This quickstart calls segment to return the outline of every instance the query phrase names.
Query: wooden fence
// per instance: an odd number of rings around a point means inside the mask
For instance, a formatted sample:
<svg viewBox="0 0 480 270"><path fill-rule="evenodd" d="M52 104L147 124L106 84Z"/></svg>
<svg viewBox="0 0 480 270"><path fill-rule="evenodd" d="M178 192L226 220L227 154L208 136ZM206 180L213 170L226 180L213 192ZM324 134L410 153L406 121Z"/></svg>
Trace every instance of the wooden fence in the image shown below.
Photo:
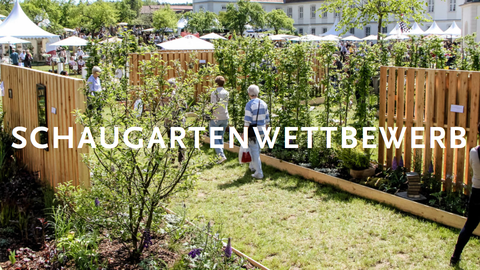
<svg viewBox="0 0 480 270"><path fill-rule="evenodd" d="M82 161L81 155L88 152L87 146L81 149L76 148L84 127L75 123L75 117L72 112L76 109L85 109L85 95L78 89L84 86L83 80L11 65L1 64L1 79L4 84L3 109L6 113L4 120L4 127L9 131L18 126L28 128L25 133L19 132L27 141L27 146L16 153L21 162L25 164L30 171L38 172L40 179L47 181L54 187L71 180L75 186L80 185L89 186L90 177L88 168ZM48 130L48 151L34 147L30 141L31 130L39 126L39 109L43 104ZM54 149L53 144L54 127L58 127L58 135L68 135L68 127L73 127L73 142L74 148L68 148L68 140L59 140L59 148ZM45 98L39 105L39 94ZM36 88L45 86L43 92ZM37 133L37 141L40 142L40 135Z"/></svg>
<svg viewBox="0 0 480 270"><path fill-rule="evenodd" d="M404 156L404 164L407 169L413 169L414 163L419 164L424 172L428 171L432 161L435 175L439 180L445 180L444 188L448 190L455 182L455 189L462 189L465 185L470 185L472 175L469 167L469 150L477 144L477 123L479 122L480 72L439 70L429 69L390 67L381 67L380 77L379 118L379 127L406 127L405 135L401 148L395 149L392 143L391 149L386 149L384 140L379 134L378 162L390 167L394 158L399 162L400 157ZM461 127L466 129L466 148L451 148L450 141L450 127ZM430 148L430 127L441 127L445 130L444 149L435 142L434 149ZM424 127L423 142L425 149L412 149L411 141L412 127ZM463 108L463 113L456 111L452 105L457 105L460 112ZM398 137L401 130L397 130Z"/></svg>
<svg viewBox="0 0 480 270"><path fill-rule="evenodd" d="M131 85L142 85L141 76L138 72L141 61L150 60L155 55L166 62L167 65L173 67L173 61L178 60L180 62L182 69L186 70L191 62L191 54L192 52L196 53L196 56L199 61L199 63L190 67L197 71L200 65L204 63L216 64L213 50L198 50L194 51L178 50L179 51L172 50L167 51L161 51L153 53L141 54L130 54L129 67L129 79ZM314 57L312 84L316 86L314 90L314 95L318 97L322 95L324 87L321 85L321 81L325 73L325 69L320 64L318 59ZM202 84L198 84L196 90L196 95L202 91L207 87L211 86L209 80L205 80ZM174 69L170 69L166 79L172 78L176 75Z"/></svg>

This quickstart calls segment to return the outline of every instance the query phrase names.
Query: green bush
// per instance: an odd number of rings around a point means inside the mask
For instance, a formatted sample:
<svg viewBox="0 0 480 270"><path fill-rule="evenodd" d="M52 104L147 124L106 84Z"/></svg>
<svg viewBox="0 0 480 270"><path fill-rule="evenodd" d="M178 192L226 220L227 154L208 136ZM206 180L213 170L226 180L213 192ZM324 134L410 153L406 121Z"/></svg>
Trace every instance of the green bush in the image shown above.
<svg viewBox="0 0 480 270"><path fill-rule="evenodd" d="M342 161L343 162L343 166L348 169L358 170L362 170L367 169L371 167L371 154L368 150L362 151L357 148L343 148L340 152L339 157Z"/></svg>

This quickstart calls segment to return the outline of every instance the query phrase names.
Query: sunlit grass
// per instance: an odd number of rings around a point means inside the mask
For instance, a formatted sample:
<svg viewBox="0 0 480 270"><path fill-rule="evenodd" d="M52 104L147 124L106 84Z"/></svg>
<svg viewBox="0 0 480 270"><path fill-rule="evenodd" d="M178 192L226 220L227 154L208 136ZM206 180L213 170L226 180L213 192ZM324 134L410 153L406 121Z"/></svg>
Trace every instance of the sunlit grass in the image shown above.
<svg viewBox="0 0 480 270"><path fill-rule="evenodd" d="M222 225L224 235L232 238L234 246L272 269L449 269L448 263L459 231L400 212L392 208L336 190L332 187L319 184L286 174L270 167L264 166L265 180L253 180L247 166L238 166L238 157L234 154L228 154L229 161L222 165L207 168L202 172L196 190L184 196L176 196L169 206L180 213L184 201L187 208L187 216L195 222L205 224L208 219ZM461 264L462 269L480 269L480 260L478 253L480 243L477 238L472 239L465 250ZM208 150L212 156L214 150Z"/></svg>

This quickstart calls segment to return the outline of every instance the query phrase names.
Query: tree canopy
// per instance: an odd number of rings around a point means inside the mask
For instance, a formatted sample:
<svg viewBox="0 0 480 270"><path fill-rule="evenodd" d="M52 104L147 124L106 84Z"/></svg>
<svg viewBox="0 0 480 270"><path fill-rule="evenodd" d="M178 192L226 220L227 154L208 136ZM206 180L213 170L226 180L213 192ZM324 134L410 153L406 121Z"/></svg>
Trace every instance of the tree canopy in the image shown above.
<svg viewBox="0 0 480 270"><path fill-rule="evenodd" d="M198 32L201 36L206 32L210 32L214 29L219 28L219 22L217 16L214 12L206 11L201 9L197 12L190 12L185 14L184 17L189 20L186 28L188 31L193 33Z"/></svg>
<svg viewBox="0 0 480 270"><path fill-rule="evenodd" d="M293 31L294 27L293 26L294 21L292 18L288 17L286 13L282 10L280 9L276 9L266 14L265 18L268 26L274 29L276 35L280 31L278 30L283 29Z"/></svg>
<svg viewBox="0 0 480 270"><path fill-rule="evenodd" d="M231 3L227 5L227 11L220 16L222 24L232 32L235 31L239 34L242 35L245 30L245 25L248 24L254 27L261 28L265 27L265 12L262 7L259 3L253 3L248 0L239 0L236 5Z"/></svg>
<svg viewBox="0 0 480 270"><path fill-rule="evenodd" d="M343 33L345 33L351 28L358 28L363 29L364 26L374 21L378 23L378 33L381 33L382 27L386 26L389 21L406 21L412 19L419 22L428 20L424 17L426 2L415 0L404 0L400 1L394 0L325 0L320 8L320 14L327 12L341 14L341 19L338 25L338 29L343 29Z"/></svg>
<svg viewBox="0 0 480 270"><path fill-rule="evenodd" d="M167 5L162 8L158 10L153 13L153 25L156 30L161 30L159 31L166 32L168 28L174 30L177 28L177 27L178 18L175 12L171 9L169 5Z"/></svg>

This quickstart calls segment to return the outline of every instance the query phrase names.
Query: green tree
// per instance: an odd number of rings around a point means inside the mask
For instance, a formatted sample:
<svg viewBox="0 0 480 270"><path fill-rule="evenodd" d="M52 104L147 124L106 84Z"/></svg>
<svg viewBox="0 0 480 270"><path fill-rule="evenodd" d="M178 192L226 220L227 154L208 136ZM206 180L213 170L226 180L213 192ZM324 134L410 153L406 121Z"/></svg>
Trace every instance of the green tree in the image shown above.
<svg viewBox="0 0 480 270"><path fill-rule="evenodd" d="M188 31L193 33L198 32L201 36L206 32L210 32L214 29L219 27L218 22L217 16L214 12L206 11L201 9L197 12L190 12L185 14L184 16L188 21L186 28Z"/></svg>
<svg viewBox="0 0 480 270"><path fill-rule="evenodd" d="M88 6L86 8L83 14L82 25L86 28L91 32L99 31L103 26L108 27L114 25L117 21L118 16L117 11L112 3L103 2L102 0L99 0Z"/></svg>
<svg viewBox="0 0 480 270"><path fill-rule="evenodd" d="M282 10L280 9L276 9L266 14L265 18L268 26L274 29L276 35L280 31L278 30L283 29L293 31L294 27L293 26L294 21L292 18L288 17L286 13Z"/></svg>
<svg viewBox="0 0 480 270"><path fill-rule="evenodd" d="M412 19L419 22L428 20L424 17L426 3L424 1L414 0L406 0L402 1L392 0L325 0L325 1L320 8L320 14L326 12L337 13L341 13L341 19L336 29L344 29L343 34L351 28L358 28L363 29L364 26L375 20L378 24L378 33L381 33L381 29L388 24L390 18L395 21L408 20Z"/></svg>
<svg viewBox="0 0 480 270"><path fill-rule="evenodd" d="M155 29L160 31L164 33L169 29L175 30L177 27L178 18L175 12L171 9L169 5L166 5L166 6L154 12L153 17L153 25ZM163 40L163 34L162 36L162 42Z"/></svg>
<svg viewBox="0 0 480 270"><path fill-rule="evenodd" d="M236 6L231 3L227 5L227 11L220 18L222 19L221 23L231 32L235 31L241 36L245 30L245 25L249 24L255 27L263 28L265 25L265 12L262 7L259 3L253 3L248 0L239 0Z"/></svg>
<svg viewBox="0 0 480 270"><path fill-rule="evenodd" d="M118 19L120 22L124 22L131 23L138 15L136 11L131 7L129 1L127 0L121 0L123 1L116 2L116 8L118 11Z"/></svg>
<svg viewBox="0 0 480 270"><path fill-rule="evenodd" d="M9 16L8 15L13 7L14 0L0 0L0 14L7 16Z"/></svg>

